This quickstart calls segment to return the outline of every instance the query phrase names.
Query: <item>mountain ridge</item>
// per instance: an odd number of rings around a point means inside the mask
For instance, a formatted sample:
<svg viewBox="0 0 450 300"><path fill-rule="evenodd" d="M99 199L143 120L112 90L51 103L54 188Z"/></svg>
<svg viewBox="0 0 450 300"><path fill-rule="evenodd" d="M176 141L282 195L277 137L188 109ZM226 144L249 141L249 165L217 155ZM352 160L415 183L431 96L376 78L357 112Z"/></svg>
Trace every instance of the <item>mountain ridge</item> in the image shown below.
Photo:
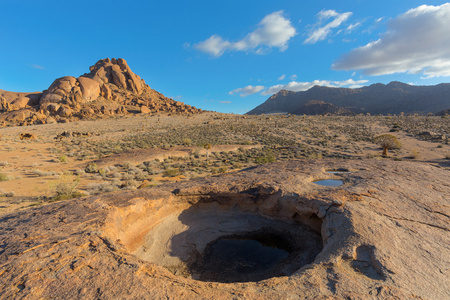
<svg viewBox="0 0 450 300"><path fill-rule="evenodd" d="M282 112L294 114L309 114L301 108L309 101L313 100L320 101L333 105L333 109L340 108L348 110L354 114L362 113L379 114L398 114L403 113L410 114L419 113L417 114L436 113L450 108L450 83L442 83L430 86L415 86L397 81L393 81L388 84L378 83L356 89L319 86L314 86L306 91L294 92L295 91L282 90L268 98L265 102L246 113L249 114L259 114L275 112ZM326 110L323 114L327 114Z"/></svg>

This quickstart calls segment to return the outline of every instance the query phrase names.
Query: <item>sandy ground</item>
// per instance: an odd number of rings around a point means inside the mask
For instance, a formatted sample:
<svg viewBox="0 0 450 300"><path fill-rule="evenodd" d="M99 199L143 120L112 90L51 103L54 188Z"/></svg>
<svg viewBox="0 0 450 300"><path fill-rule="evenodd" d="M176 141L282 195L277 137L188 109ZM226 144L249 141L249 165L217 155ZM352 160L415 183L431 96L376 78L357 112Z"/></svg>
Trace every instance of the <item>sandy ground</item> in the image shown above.
<svg viewBox="0 0 450 300"><path fill-rule="evenodd" d="M177 146L167 149L157 148L134 150L109 156L101 159L80 161L69 158L66 162L60 161L58 152L61 148L61 143L54 139L56 135L66 131L89 132L95 135L86 139L99 140L117 140L134 133L150 130L158 130L162 127L169 126L182 130L183 126L195 124L200 126L213 122L226 122L217 119L223 114L208 113L189 117L149 116L138 116L116 117L108 119L62 124L40 125L25 127L13 127L0 129L0 173L6 175L9 180L0 182L0 193L9 197L0 197L0 215L25 207L42 204L44 200L54 196L56 184L64 174L73 174L76 170L83 169L90 162L94 162L100 167L104 167L129 162L136 165L144 161L159 159L163 160L170 157L179 157L188 156L197 151L201 154L205 154L206 150L198 146L183 147ZM373 123L372 129L375 134L389 133L395 135L402 144L402 149L391 153L391 158L415 160L419 163L430 163L439 167L450 168L450 160L445 158L450 154L450 146L446 144L420 140L402 131L390 133L388 127ZM363 150L356 154L353 148L341 150L345 154L352 154L356 157L379 156L381 151L380 147L370 142L357 142L353 144ZM258 147L262 145L213 145L211 152L220 151L235 151L239 148L248 148ZM19 140L19 134L25 132L35 134L37 139L25 140ZM96 179L81 177L79 187L84 188L87 184L97 182ZM235 115L225 115L234 120L243 117ZM302 134L296 134L295 139L304 140ZM256 123L263 118L253 117ZM328 148L320 146L316 149L326 150ZM157 178L162 181L162 177Z"/></svg>

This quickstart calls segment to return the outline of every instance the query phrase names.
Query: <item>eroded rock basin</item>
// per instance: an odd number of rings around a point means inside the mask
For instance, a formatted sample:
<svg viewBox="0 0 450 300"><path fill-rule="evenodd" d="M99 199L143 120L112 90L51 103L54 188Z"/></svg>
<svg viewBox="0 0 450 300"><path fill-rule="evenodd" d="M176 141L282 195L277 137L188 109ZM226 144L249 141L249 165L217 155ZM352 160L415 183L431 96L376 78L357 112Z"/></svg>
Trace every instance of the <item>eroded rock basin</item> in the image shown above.
<svg viewBox="0 0 450 300"><path fill-rule="evenodd" d="M258 299L450 299L448 288L450 245L448 170L414 163L385 160L342 161L334 160L311 160L269 164L220 176L167 184L150 188L70 200L25 210L2 217L0 224L0 298L12 299ZM346 183L338 188L326 188L313 184L312 179L341 178ZM229 243L243 259L227 265ZM351 174L327 175L326 170L351 169ZM269 251L259 257L274 257L268 262L257 260L260 249ZM252 257L245 251L249 243Z"/></svg>
<svg viewBox="0 0 450 300"><path fill-rule="evenodd" d="M322 239L320 233L298 222L265 217L254 213L241 212L239 209L227 210L212 202L211 204L197 204L185 210L170 215L149 231L142 243L133 254L140 258L165 267L175 274L203 281L228 282L238 282L257 281L273 277L290 275L305 265L311 263L322 248Z"/></svg>

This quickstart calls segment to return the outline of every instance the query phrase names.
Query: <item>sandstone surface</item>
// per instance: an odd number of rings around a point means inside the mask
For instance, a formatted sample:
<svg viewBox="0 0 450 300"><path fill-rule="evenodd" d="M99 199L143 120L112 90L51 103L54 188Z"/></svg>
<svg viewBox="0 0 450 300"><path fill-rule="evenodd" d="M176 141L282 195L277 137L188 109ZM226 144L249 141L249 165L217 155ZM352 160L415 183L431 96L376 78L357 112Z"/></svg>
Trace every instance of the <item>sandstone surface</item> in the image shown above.
<svg viewBox="0 0 450 300"><path fill-rule="evenodd" d="M0 221L0 287L2 299L22 298L169 299L450 299L450 267L450 187L447 170L431 166L405 162L366 160L308 160L268 164L234 173L124 192L113 193L50 204L3 216ZM290 238L289 244L294 248L273 274L262 280L229 277L226 281L214 280L214 276L204 277L207 272L197 264L205 260L205 250L219 237L255 231L270 231L281 239ZM313 182L322 179L342 180L343 185L336 187L321 186ZM289 268L303 258L314 254L310 261L304 260L293 270ZM344 170L352 173L327 173L334 170ZM320 250L316 253L311 249L318 246ZM307 236L319 237L320 245L315 239ZM294 229L299 235L289 234Z"/></svg>

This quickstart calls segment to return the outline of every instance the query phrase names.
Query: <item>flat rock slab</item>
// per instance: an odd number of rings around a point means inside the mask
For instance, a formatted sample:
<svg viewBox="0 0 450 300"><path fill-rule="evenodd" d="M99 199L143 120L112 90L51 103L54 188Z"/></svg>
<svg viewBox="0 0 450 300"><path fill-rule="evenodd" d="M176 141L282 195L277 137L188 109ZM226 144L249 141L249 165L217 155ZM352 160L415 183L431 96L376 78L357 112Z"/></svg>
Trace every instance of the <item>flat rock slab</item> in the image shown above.
<svg viewBox="0 0 450 300"><path fill-rule="evenodd" d="M416 163L379 160L308 160L268 164L234 173L124 192L119 192L66 201L26 210L4 216L0 220L0 298L41 299L45 298L66 299L82 298L89 299L356 299L450 299L450 186L448 170ZM154 231L175 217L172 224L181 224L174 232L189 230L193 218L183 218L184 213L203 204L216 211L258 215L266 218L300 223L321 234L323 248L313 261L287 276L275 277L256 282L224 283L200 281L185 273L162 266L146 258L161 255L168 261L183 261L181 253L174 260L157 250L170 247L170 240L160 248L149 254L143 248L157 234L150 236ZM320 179L342 179L344 184L338 187L319 186L312 182ZM348 169L352 173L330 174L326 170ZM204 248L204 240L199 238L197 244ZM195 241L195 230L190 235Z"/></svg>

